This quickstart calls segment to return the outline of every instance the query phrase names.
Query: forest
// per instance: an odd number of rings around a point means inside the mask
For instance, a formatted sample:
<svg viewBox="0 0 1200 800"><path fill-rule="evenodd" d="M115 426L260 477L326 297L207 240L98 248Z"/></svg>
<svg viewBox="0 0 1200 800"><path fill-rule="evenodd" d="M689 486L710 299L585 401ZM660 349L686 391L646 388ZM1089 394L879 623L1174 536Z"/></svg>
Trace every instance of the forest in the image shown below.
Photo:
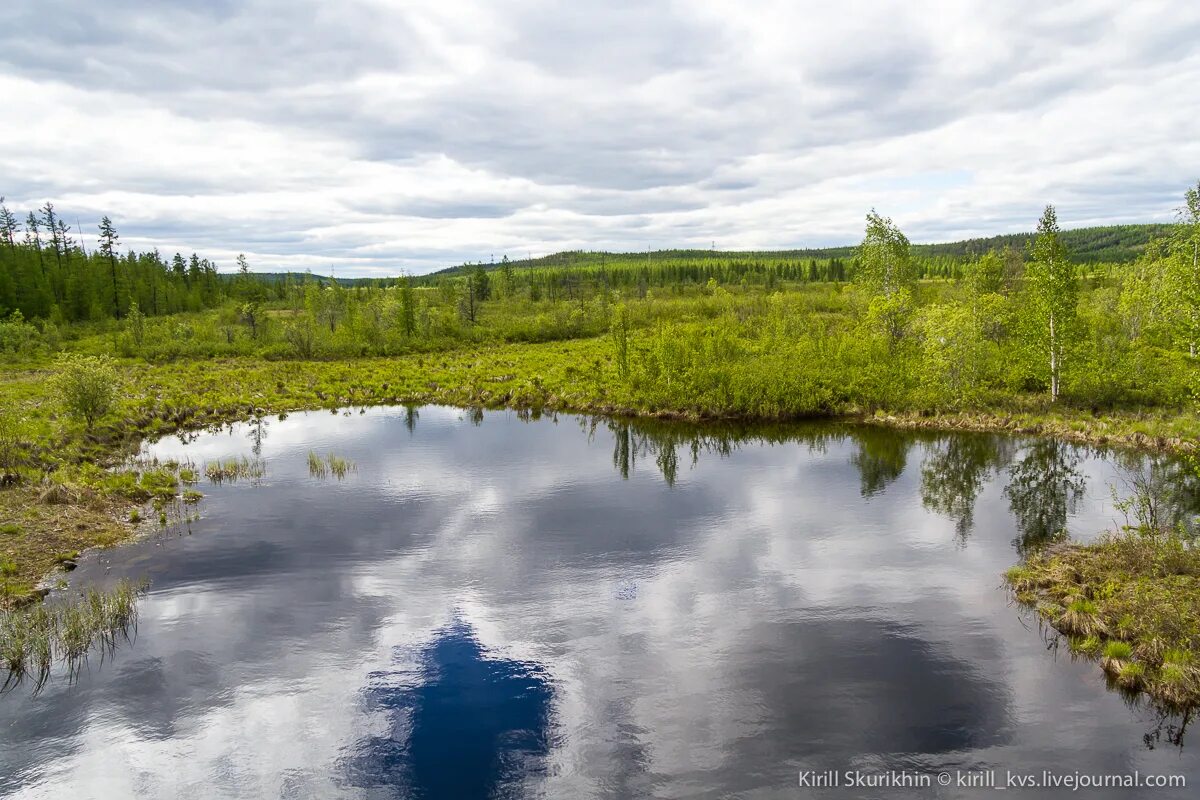
<svg viewBox="0 0 1200 800"><path fill-rule="evenodd" d="M508 374L472 376L469 397L487 403L530 403L587 395L581 405L645 413L773 418L887 411L928 415L968 410L1022 409L1048 400L1052 408L1172 414L1190 408L1196 388L1195 361L1200 309L1200 204L1195 187L1186 191L1177 224L1063 232L1051 206L1038 221L1036 235L1022 248L1012 240L975 256L922 252L890 220L871 211L862 242L845 256L677 251L652 254L589 254L573 263L542 262L465 265L445 273L352 284L305 275L258 276L243 256L232 274L197 255L121 252L119 236L108 217L100 222L100 247L86 253L49 203L20 223L16 214L0 205L0 355L14 364L42 364L61 351L165 365L242 358L254 363L455 354L479 362L493 347L514 347ZM533 351L519 346L557 342L585 379L546 393ZM1109 250L1117 239L1132 247L1130 230L1148 237L1134 261L1082 262L1073 253L1071 240Z"/></svg>

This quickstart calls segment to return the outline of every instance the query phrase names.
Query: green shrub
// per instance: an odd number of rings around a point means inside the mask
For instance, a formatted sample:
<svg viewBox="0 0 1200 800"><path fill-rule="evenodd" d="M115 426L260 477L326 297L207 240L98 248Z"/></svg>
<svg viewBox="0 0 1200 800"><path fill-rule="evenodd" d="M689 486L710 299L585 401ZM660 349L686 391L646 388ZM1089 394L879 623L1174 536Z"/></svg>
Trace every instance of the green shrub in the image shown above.
<svg viewBox="0 0 1200 800"><path fill-rule="evenodd" d="M107 356L95 356L72 354L61 354L56 362L57 370L53 385L57 399L67 412L83 420L89 430L93 428L96 421L109 412L115 404L119 389L119 379L113 360Z"/></svg>

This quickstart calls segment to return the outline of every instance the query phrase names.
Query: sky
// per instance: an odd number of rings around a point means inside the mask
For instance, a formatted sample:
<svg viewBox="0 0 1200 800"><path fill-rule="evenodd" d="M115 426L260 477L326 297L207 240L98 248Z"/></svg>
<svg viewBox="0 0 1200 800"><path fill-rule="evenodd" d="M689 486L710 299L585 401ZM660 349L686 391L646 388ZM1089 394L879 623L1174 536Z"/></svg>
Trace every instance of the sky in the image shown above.
<svg viewBox="0 0 1200 800"><path fill-rule="evenodd" d="M893 218L915 243L1031 230L1046 203L1056 204L1063 227L1170 220L1200 171L1200 3L1091 0L1075 2L759 2L752 0L537 2L343 0L339 2L10 0L0 6L0 193L21 215L47 201L92 239L99 216L110 215L127 247L201 253L231 270L240 251L258 271L296 270L343 276L421 273L453 264L581 249L636 251L671 248L774 249L853 244L871 207Z"/></svg>

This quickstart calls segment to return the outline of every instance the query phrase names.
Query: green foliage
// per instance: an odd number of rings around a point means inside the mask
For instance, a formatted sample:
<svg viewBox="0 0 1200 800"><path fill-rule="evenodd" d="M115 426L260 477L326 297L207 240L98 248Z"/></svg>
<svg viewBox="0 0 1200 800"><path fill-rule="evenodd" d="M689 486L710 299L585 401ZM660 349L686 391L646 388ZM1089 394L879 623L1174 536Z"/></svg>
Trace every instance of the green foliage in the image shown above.
<svg viewBox="0 0 1200 800"><path fill-rule="evenodd" d="M901 290L910 289L918 277L911 257L909 241L890 218L882 217L873 210L868 214L865 236L856 253L855 281L866 287L870 292L890 297Z"/></svg>
<svg viewBox="0 0 1200 800"><path fill-rule="evenodd" d="M866 320L869 328L883 336L890 346L894 347L908 332L915 305L912 291L906 287L875 295L870 300L867 307Z"/></svg>
<svg viewBox="0 0 1200 800"><path fill-rule="evenodd" d="M56 362L57 372L54 379L55 393L59 402L67 412L83 420L89 430L93 428L96 421L111 410L117 398L119 381L114 362L107 356L94 356L74 354L61 354Z"/></svg>
<svg viewBox="0 0 1200 800"><path fill-rule="evenodd" d="M971 292L977 296L992 294L998 294L1005 289L1008 272L1005 258L999 251L990 250L978 259L968 264L963 271Z"/></svg>
<svg viewBox="0 0 1200 800"><path fill-rule="evenodd" d="M1047 365L1051 400L1057 400L1061 393L1062 374L1069 347L1078 333L1075 324L1079 290L1079 284L1075 266L1069 261L1053 206L1047 206L1039 222L1037 235L1030 248L1030 258L1025 271L1025 308L1029 325L1029 341L1038 357Z"/></svg>
<svg viewBox="0 0 1200 800"><path fill-rule="evenodd" d="M1158 700L1172 705L1189 705L1200 701L1200 672L1195 666L1200 655L1200 550L1186 546L1176 532L1139 530L1108 535L1094 544L1072 546L1032 555L1022 567L1006 572L1006 580L1020 601L1032 606L1055 628L1071 637L1072 652L1098 658L1105 671L1124 688L1145 691Z"/></svg>
<svg viewBox="0 0 1200 800"><path fill-rule="evenodd" d="M627 379L629 375L629 343L630 329L628 308L623 304L618 304L613 315L610 330L614 346L614 358L619 377L623 380Z"/></svg>
<svg viewBox="0 0 1200 800"><path fill-rule="evenodd" d="M52 320L55 324L87 322L99 323L127 317L136 303L139 314L160 315L211 308L225 300L228 284L218 276L216 265L193 254L189 267L180 255L176 263L181 269L163 260L157 251L121 253L120 240L112 221L105 217L100 224L99 248L89 253L73 241L49 202L40 215L30 212L26 219L24 238L18 238L19 226L15 215L5 207L0 213L0 315L17 309L27 318L38 322ZM0 331L0 353L5 351L5 335Z"/></svg>
<svg viewBox="0 0 1200 800"><path fill-rule="evenodd" d="M18 480L19 472L25 465L28 457L28 443L29 433L27 420L12 408L0 408L0 486L12 484Z"/></svg>
<svg viewBox="0 0 1200 800"><path fill-rule="evenodd" d="M20 310L14 310L6 320L0 320L0 355L28 355L36 352L43 345L43 337L36 327L26 321Z"/></svg>

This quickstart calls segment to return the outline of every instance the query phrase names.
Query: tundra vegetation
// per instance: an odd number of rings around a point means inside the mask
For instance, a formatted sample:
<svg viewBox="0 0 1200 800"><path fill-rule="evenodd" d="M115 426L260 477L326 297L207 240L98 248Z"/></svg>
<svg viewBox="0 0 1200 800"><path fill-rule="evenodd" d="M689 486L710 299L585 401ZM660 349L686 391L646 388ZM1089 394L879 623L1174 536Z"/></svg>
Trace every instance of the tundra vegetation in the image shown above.
<svg viewBox="0 0 1200 800"><path fill-rule="evenodd" d="M1132 493L1115 503L1127 515L1124 526L1103 536L1098 543L1085 546L1064 541L1032 552L1024 563L1007 571L1005 580L1018 601L1032 608L1045 624L1066 637L1072 653L1097 660L1114 685L1131 692L1143 691L1170 707L1192 707L1200 703L1200 558L1194 521L1180 514L1181 505L1168 495L1173 483L1164 478L1164 464L1152 461L1148 468L1136 470L1129 482Z"/></svg>
<svg viewBox="0 0 1200 800"><path fill-rule="evenodd" d="M463 265L430 275L346 280L309 275L256 273L242 255L232 274L196 254L122 251L116 225L106 216L99 225L99 247L88 253L50 203L21 217L0 203L0 531L6 601L28 594L61 553L120 540L147 502L192 502L200 474L215 482L262 477L261 459L183 467L166 477L121 465L145 438L268 413L386 403L431 403L713 420L769 420L848 416L893 426L996 429L1192 453L1200 423L1195 408L1200 310L1200 190L1189 188L1174 224L1062 230L1054 208L1046 207L1033 233L941 245L913 245L889 218L872 210L859 247L775 252L668 251L632 254L574 252L520 261ZM864 455L864 490L887 478L887 458ZM1143 547L1175 547L1168 535L1122 537ZM1027 493L1039 480L1033 466L1012 491ZM1087 605L1075 606L1071 619L1095 616ZM322 468L342 477L332 463L314 453ZM1162 663L1140 662L1154 675Z"/></svg>

